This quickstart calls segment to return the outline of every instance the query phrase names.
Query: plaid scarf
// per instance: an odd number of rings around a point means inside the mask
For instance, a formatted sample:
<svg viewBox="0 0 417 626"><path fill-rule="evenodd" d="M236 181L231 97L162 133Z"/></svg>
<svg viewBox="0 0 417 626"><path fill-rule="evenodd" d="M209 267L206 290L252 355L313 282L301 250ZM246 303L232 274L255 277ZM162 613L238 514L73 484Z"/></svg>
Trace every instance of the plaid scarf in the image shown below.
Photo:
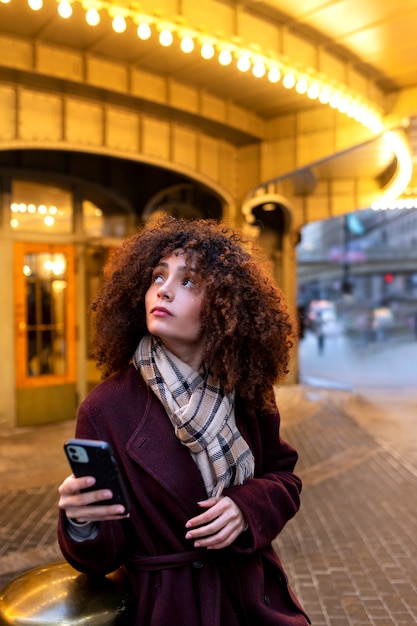
<svg viewBox="0 0 417 626"><path fill-rule="evenodd" d="M220 496L225 487L240 484L254 475L254 462L253 455L237 427L234 412L234 394L225 394L205 366L198 373L166 348L160 339L148 334L144 336L134 354L133 363L165 408L175 429L176 436L189 450L201 473L208 496Z"/></svg>

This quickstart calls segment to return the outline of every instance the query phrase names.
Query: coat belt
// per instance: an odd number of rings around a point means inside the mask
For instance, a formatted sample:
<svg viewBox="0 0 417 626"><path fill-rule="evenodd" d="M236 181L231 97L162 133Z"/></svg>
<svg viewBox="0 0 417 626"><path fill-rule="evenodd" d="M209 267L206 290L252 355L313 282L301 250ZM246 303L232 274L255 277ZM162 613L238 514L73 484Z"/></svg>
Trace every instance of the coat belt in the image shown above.
<svg viewBox="0 0 417 626"><path fill-rule="evenodd" d="M176 568L186 565L190 565L197 569L201 569L201 574L199 578L200 593L205 599L211 608L209 615L203 610L201 626L220 626L220 609L221 587L220 576L216 568L208 567L204 565L214 561L214 554L205 550L192 550L176 553L153 556L131 556L126 564L127 568L148 572Z"/></svg>

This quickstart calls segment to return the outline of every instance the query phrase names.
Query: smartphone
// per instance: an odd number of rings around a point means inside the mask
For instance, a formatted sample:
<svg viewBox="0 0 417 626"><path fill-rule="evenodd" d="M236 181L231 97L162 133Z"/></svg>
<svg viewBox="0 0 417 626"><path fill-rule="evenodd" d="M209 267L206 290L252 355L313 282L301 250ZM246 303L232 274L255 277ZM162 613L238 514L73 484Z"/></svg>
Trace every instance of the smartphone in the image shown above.
<svg viewBox="0 0 417 626"><path fill-rule="evenodd" d="M73 473L75 477L92 476L96 479L96 483L91 487L81 490L84 491L90 491L100 489L110 489L114 495L111 499L101 501L99 504L122 504L125 508L125 514L129 513L130 509L127 496L117 466L110 444L104 441L79 439L70 439L64 445L64 449Z"/></svg>

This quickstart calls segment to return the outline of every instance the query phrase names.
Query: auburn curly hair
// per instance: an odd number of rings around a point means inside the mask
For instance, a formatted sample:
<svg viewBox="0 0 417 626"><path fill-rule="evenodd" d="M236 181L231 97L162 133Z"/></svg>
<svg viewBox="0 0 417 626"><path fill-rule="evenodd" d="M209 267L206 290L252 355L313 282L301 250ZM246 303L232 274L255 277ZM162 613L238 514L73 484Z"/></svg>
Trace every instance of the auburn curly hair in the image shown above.
<svg viewBox="0 0 417 626"><path fill-rule="evenodd" d="M295 328L280 290L276 287L265 268L264 263L256 259L259 252L253 243L243 239L237 232L214 220L197 220L191 221L165 216L148 225L126 240L113 254L105 267L103 284L91 306L95 319L95 334L92 354L105 377L128 365L140 340L146 332L145 294L150 285L153 271L160 260L179 248L189 254L204 286L201 327L205 342L204 361L221 383L226 393L234 389L237 395L255 409L266 409L273 405L273 385L283 379L288 372L289 359Z"/></svg>

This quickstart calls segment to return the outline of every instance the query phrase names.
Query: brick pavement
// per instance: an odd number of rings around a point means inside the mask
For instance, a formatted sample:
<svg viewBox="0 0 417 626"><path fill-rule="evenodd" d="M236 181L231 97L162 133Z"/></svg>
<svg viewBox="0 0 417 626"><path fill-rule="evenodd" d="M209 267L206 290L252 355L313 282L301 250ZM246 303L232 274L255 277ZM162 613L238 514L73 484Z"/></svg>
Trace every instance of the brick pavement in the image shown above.
<svg viewBox="0 0 417 626"><path fill-rule="evenodd" d="M275 542L294 588L311 617L314 626L410 626L417 623L417 501L415 494L417 471L380 444L346 413L345 407L352 394L345 391L320 392L297 388L285 388L278 393L283 417L283 436L301 453L297 469L304 482L301 510ZM0 494L0 588L21 571L60 558L55 537L57 495L54 474L50 472L51 484L14 489ZM61 432L56 445L61 447Z"/></svg>

